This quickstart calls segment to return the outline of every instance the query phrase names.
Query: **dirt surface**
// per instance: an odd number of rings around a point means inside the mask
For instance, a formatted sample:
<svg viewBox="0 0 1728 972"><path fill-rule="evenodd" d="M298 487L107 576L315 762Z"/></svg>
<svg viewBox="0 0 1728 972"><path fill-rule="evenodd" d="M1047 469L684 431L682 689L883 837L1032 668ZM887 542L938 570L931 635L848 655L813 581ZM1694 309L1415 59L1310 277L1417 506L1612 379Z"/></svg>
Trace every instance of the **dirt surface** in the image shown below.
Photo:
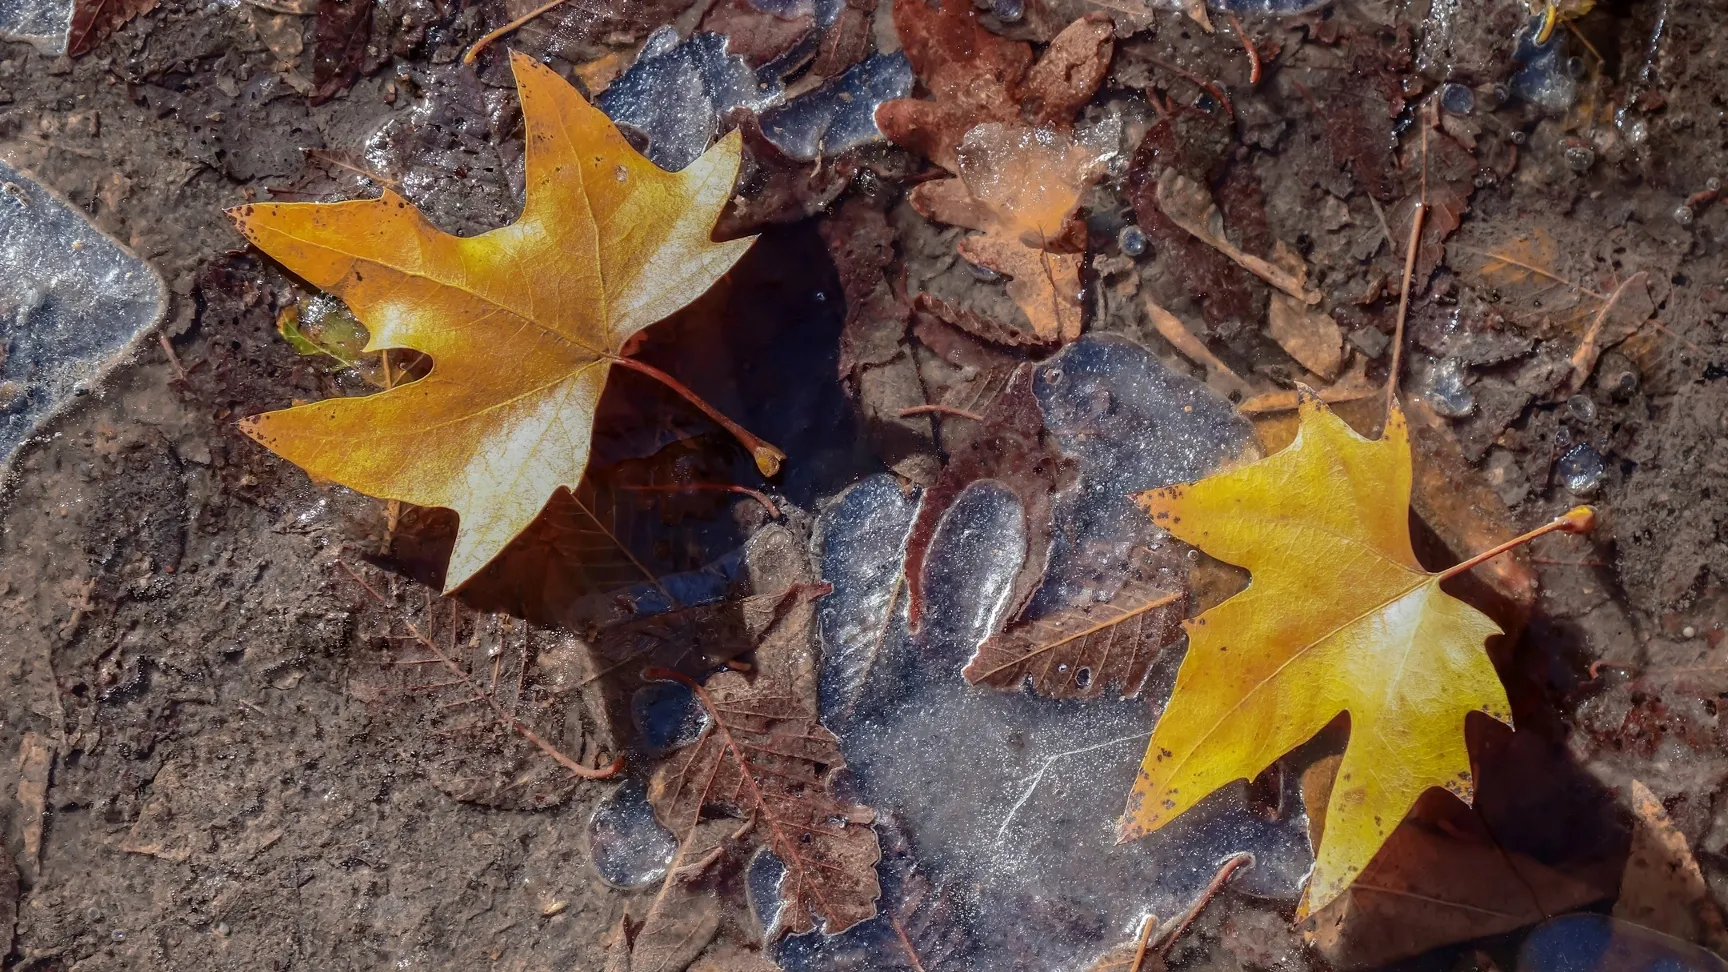
<svg viewBox="0 0 1728 972"><path fill-rule="evenodd" d="M301 67L262 40L258 7L163 5L73 60L0 43L0 152L64 194L161 271L173 292L162 336L16 460L0 534L0 821L20 887L8 969L599 969L620 914L643 918L654 892L611 889L592 871L584 832L609 783L509 789L520 739L453 735L432 700L376 675L408 618L425 618L450 524L415 511L394 528L382 503L309 480L235 431L236 417L353 389L277 336L274 318L308 291L243 243L221 211L246 200L347 199L387 179L447 231L470 234L511 220L520 194L521 122L501 56L460 65L463 47L521 9L380 0L346 89L316 60L318 16L273 15L306 37ZM1716 199L1728 140L1728 53L1718 11L1707 4L1602 3L1568 35L1579 87L1571 107L1545 111L1508 90L1522 2L1489 0L1438 31L1424 5L1364 2L1245 22L1266 74L1251 86L1242 41L1222 16L1213 35L1167 10L1136 34L1121 26L1109 77L1081 117L1121 119L1121 156L1087 198L1087 330L1128 335L1183 370L1205 377L1147 322L1144 297L1170 308L1255 392L1318 382L1264 330L1272 289L1170 223L1156 199L1155 166L1208 186L1237 245L1266 256L1278 240L1297 250L1369 380L1386 377L1413 199L1430 199L1408 324L1405 387L1424 402L1449 367L1475 404L1449 419L1426 476L1475 502L1469 521L1425 514L1420 525L1432 567L1483 548L1484 523L1527 529L1587 498L1602 516L1592 537L1541 539L1524 565L1540 582L1531 601L1492 579L1473 593L1524 632L1496 649L1521 731L1480 727L1483 818L1501 843L1613 894L1632 819L1620 794L1636 778L1661 801L1718 896L1728 895L1728 668L1720 658L1728 610L1727 208ZM898 414L931 401L971 408L1002 370L1047 349L978 339L909 303L920 292L1022 331L1031 325L1002 289L953 253L961 231L925 220L903 194L932 173L912 153L877 145L837 161L840 179L756 153L727 233L767 232L725 286L652 334L645 353L796 458L773 494L803 512L874 468L927 487L974 433L954 417ZM608 394L607 469L705 463L703 476L769 488L700 416L626 374ZM1243 900L1200 921L1170 958L1194 968L1324 968L1276 908ZM698 568L741 543L769 518L753 499L685 498L674 512L636 504L658 573ZM542 680L593 608L528 556L532 593L494 577L469 603L528 616L497 636ZM542 21L510 39L567 74L697 13L672 0ZM1601 302L1481 253L1514 254L1602 296L1642 271L1642 317L1614 316L1611 345L1574 387L1568 363ZM569 752L592 765L625 745L604 701L580 695L545 717ZM1086 7L1028 0L1026 20L1003 32L1043 43ZM1601 482L1568 490L1580 444L1602 457ZM1442 82L1468 86L1475 106L1463 116L1434 108ZM892 44L886 4L858 12L871 44ZM754 933L728 927L711 954L731 963ZM1145 256L1124 255L1118 233L1135 221L1150 240ZM13 928L7 864L0 860L0 930ZM1420 968L1465 968L1474 953L1451 949ZM694 433L709 437L683 461L662 448ZM355 581L354 570L389 588L381 602ZM1504 964L1515 937L1486 945Z"/></svg>

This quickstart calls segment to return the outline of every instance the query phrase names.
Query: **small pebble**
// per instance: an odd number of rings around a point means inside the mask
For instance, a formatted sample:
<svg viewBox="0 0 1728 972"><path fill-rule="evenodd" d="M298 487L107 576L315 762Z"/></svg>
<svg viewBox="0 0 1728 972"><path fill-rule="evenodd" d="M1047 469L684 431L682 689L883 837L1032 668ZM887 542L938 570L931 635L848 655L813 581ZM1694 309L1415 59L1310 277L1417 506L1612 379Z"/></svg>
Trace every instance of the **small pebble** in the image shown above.
<svg viewBox="0 0 1728 972"><path fill-rule="evenodd" d="M1593 166L1595 159L1595 154L1592 148L1580 141L1574 141L1564 149L1563 156L1566 165L1575 172L1585 172Z"/></svg>
<svg viewBox="0 0 1728 972"><path fill-rule="evenodd" d="M1696 636L1697 632L1695 626L1688 625L1683 628L1681 633L1684 638L1690 639Z"/></svg>
<svg viewBox="0 0 1728 972"><path fill-rule="evenodd" d="M1454 115L1469 115L1475 108L1475 95L1471 88L1459 83L1447 83L1440 90L1440 104L1442 109Z"/></svg>
<svg viewBox="0 0 1728 972"><path fill-rule="evenodd" d="M1011 23L1019 21L1024 14L1024 5L1023 0L994 0L993 10L998 19L1005 23Z"/></svg>
<svg viewBox="0 0 1728 972"><path fill-rule="evenodd" d="M1606 474L1606 465L1601 455L1588 445L1580 443L1573 446L1560 458L1555 467L1557 478L1568 491L1579 497L1589 497L1600 489Z"/></svg>
<svg viewBox="0 0 1728 972"><path fill-rule="evenodd" d="M1129 224L1120 231L1118 238L1119 248L1124 255L1131 257L1138 258L1146 252L1148 245L1148 241L1144 232L1136 224Z"/></svg>
<svg viewBox="0 0 1728 972"><path fill-rule="evenodd" d="M1452 418L1463 418L1473 413L1476 407L1476 401L1467 384L1465 370L1457 359L1446 359L1434 366L1429 372L1425 398L1437 414Z"/></svg>

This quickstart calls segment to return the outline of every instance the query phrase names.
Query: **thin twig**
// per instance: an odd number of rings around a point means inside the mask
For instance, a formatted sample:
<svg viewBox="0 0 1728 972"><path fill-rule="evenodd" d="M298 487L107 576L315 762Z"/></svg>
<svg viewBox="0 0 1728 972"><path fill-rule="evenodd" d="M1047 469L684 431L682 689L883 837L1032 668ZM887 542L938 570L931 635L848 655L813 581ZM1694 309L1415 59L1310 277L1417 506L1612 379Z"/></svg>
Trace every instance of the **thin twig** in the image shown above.
<svg viewBox="0 0 1728 972"><path fill-rule="evenodd" d="M1158 925L1156 915L1148 914L1143 920L1141 933L1129 972L1140 972L1151 942L1151 937L1154 930Z"/></svg>
<svg viewBox="0 0 1728 972"><path fill-rule="evenodd" d="M179 360L166 335L158 333L157 338L169 361L181 381L185 381L188 377L188 373Z"/></svg>
<svg viewBox="0 0 1728 972"><path fill-rule="evenodd" d="M1205 888L1183 915L1168 934L1164 934L1161 928L1159 954L1166 957L1174 944L1221 888L1226 880L1240 868L1253 862L1253 854L1246 852L1239 852L1225 861Z"/></svg>
<svg viewBox="0 0 1728 972"><path fill-rule="evenodd" d="M909 961L914 972L924 972L924 968L910 939L897 916L890 913L889 917L891 925Z"/></svg>
<svg viewBox="0 0 1728 972"><path fill-rule="evenodd" d="M1236 119L1233 104L1224 91L1213 82L1209 81L1186 69L1149 55L1148 60L1158 66L1174 72L1214 96L1226 109L1232 121Z"/></svg>
<svg viewBox="0 0 1728 972"><path fill-rule="evenodd" d="M566 0L551 0L541 6L484 35L469 48L461 60L464 65L471 65L482 51L494 42L563 3Z"/></svg>
<svg viewBox="0 0 1728 972"><path fill-rule="evenodd" d="M1228 12L1228 17L1242 44L1248 57L1250 68L1248 82L1250 86L1258 84L1261 78L1262 66L1260 56L1254 43L1247 33L1236 12L1232 10Z"/></svg>
<svg viewBox="0 0 1728 972"><path fill-rule="evenodd" d="M953 406L941 404L926 404L903 409L897 414L903 418L924 414L941 414L983 422L983 416L975 412Z"/></svg>
<svg viewBox="0 0 1728 972"><path fill-rule="evenodd" d="M1625 292L1635 283L1646 277L1646 271L1639 271L1626 278L1612 293L1599 310L1570 360L1571 374L1568 385L1570 391L1575 392L1582 387L1594 370L1601 351L1599 344L1602 330L1610 314Z"/></svg>
<svg viewBox="0 0 1728 972"><path fill-rule="evenodd" d="M1420 235L1426 211L1426 201L1418 200L1412 215L1412 223L1408 243L1393 341L1393 355L1388 379L1386 411L1389 417L1396 404L1405 327L1409 306L1409 300Z"/></svg>

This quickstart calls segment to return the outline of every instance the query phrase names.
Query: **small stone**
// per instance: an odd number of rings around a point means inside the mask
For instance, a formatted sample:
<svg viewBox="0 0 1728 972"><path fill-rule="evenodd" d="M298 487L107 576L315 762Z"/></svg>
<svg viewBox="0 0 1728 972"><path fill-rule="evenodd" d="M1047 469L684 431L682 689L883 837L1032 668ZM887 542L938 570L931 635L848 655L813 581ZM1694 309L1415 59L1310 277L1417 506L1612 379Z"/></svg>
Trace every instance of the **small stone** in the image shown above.
<svg viewBox="0 0 1728 972"><path fill-rule="evenodd" d="M1697 633L1696 628L1690 625L1688 625L1683 628L1681 633L1684 638L1690 639L1695 637Z"/></svg>
<svg viewBox="0 0 1728 972"><path fill-rule="evenodd" d="M1437 414L1452 418L1464 418L1476 410L1476 400L1468 385L1464 367L1457 359L1448 358L1438 363L1428 372L1425 398Z"/></svg>
<svg viewBox="0 0 1728 972"><path fill-rule="evenodd" d="M1588 497L1599 491L1606 475L1606 465L1601 455L1588 445L1580 443L1571 447L1556 463L1555 472L1560 483L1570 492L1579 497Z"/></svg>

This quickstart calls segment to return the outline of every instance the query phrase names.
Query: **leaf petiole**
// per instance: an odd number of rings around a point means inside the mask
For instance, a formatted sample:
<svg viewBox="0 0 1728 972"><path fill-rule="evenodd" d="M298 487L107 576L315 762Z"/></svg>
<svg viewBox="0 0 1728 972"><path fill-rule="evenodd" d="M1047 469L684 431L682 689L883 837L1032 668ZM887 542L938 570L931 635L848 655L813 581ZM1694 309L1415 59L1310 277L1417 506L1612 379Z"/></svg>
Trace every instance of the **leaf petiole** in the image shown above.
<svg viewBox="0 0 1728 972"><path fill-rule="evenodd" d="M1492 558L1531 541L1540 536L1553 532L1580 534L1589 532L1595 524L1595 512L1591 506L1580 505L1546 524L1479 554L1438 574L1436 580L1443 581L1469 570Z"/></svg>
<svg viewBox="0 0 1728 972"><path fill-rule="evenodd" d="M655 379L693 404L711 419L724 428L749 450L760 472L767 478L777 475L786 457L785 453L751 433L717 410L689 388L667 373L637 360L621 356L608 355L606 361L632 369Z"/></svg>

